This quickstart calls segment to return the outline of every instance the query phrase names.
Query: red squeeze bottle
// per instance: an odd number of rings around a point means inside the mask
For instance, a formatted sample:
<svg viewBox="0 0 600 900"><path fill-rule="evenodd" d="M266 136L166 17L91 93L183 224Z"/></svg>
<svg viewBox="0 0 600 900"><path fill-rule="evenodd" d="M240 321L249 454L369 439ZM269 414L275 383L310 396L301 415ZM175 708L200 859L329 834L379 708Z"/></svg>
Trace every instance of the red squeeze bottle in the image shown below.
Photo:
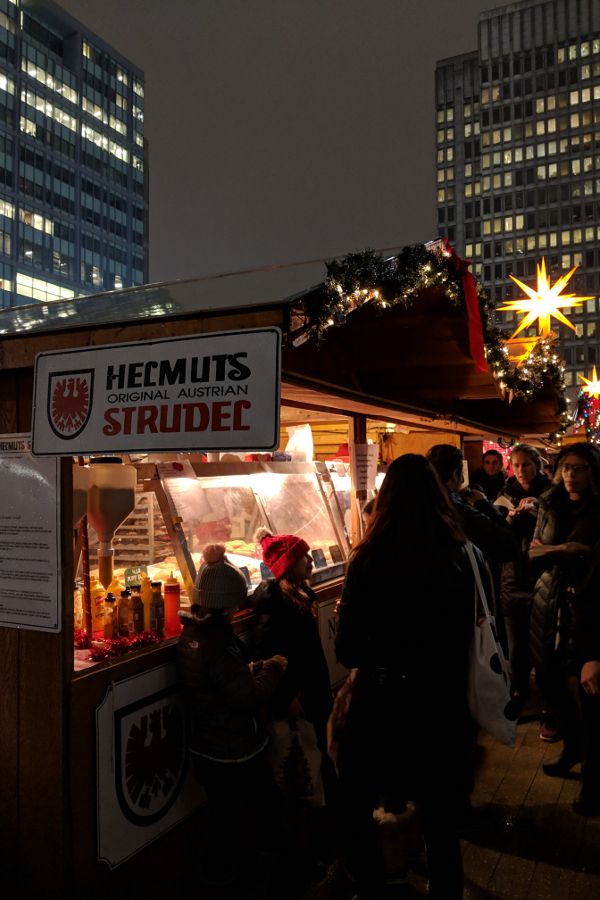
<svg viewBox="0 0 600 900"><path fill-rule="evenodd" d="M164 603L165 609L165 635L167 638L179 635L181 628L181 622L178 614L180 607L180 586L172 571L170 577L165 580L163 588Z"/></svg>

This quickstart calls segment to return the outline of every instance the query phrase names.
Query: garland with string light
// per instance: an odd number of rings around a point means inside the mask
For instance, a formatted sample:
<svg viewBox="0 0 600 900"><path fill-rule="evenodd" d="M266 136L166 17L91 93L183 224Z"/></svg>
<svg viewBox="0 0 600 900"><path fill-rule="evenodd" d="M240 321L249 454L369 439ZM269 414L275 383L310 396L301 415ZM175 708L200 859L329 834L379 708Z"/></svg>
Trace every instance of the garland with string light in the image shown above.
<svg viewBox="0 0 600 900"><path fill-rule="evenodd" d="M578 395L576 409L574 415L574 424L575 430L585 426L586 434L589 441L596 443L600 443L600 400L596 397L592 397L582 388Z"/></svg>
<svg viewBox="0 0 600 900"><path fill-rule="evenodd" d="M305 298L303 313L305 338L320 343L328 327L344 325L348 315L368 302L382 308L400 305L408 307L414 303L416 294L424 288L441 287L452 305L465 309L465 301L461 274L447 252L429 249L422 244L404 247L397 256L386 258L372 250L352 253L343 258L326 263L327 276L323 287ZM544 376L550 379L557 396L559 428L549 439L558 442L571 422L565 395L564 366L557 353L556 337L538 339L528 356L518 366L511 362L505 340L508 334L491 325L491 304L486 291L478 281L476 287L483 332L486 360L501 390L525 401L531 401L542 385Z"/></svg>

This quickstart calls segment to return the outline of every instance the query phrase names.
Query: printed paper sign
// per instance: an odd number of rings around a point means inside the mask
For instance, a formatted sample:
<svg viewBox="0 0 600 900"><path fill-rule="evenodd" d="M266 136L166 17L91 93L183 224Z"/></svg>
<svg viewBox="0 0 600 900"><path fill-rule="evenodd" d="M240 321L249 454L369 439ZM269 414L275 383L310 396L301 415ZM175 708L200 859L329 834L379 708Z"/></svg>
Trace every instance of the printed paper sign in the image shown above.
<svg viewBox="0 0 600 900"><path fill-rule="evenodd" d="M58 459L36 459L31 454L31 435L27 434L0 435L0 495L2 499L0 510L0 626L24 628L38 631L57 632L61 629L60 575L60 496Z"/></svg>
<svg viewBox="0 0 600 900"><path fill-rule="evenodd" d="M279 442L281 332L277 327L87 348L39 354L36 360L33 420L33 453L39 455L67 455L92 453L176 450L237 451L275 449Z"/></svg>
<svg viewBox="0 0 600 900"><path fill-rule="evenodd" d="M356 491L367 491L375 489L377 470L378 448L377 444L353 444L350 448L352 473L352 479Z"/></svg>

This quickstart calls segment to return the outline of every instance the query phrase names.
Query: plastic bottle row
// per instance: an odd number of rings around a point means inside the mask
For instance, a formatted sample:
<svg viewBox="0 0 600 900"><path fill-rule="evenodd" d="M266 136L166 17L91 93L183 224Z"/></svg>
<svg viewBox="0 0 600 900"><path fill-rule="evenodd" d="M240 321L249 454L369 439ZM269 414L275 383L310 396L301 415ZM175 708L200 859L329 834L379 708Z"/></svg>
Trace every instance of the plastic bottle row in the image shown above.
<svg viewBox="0 0 600 900"><path fill-rule="evenodd" d="M110 639L148 632L167 638L177 636L181 629L180 620L178 614L180 606L180 585L173 576L165 583L163 592L163 583L159 581L152 581L150 577L142 575L139 583L126 588L116 575L106 590L95 576L90 577L90 587L92 610L92 631ZM77 588L75 598L75 627L83 625L83 591Z"/></svg>

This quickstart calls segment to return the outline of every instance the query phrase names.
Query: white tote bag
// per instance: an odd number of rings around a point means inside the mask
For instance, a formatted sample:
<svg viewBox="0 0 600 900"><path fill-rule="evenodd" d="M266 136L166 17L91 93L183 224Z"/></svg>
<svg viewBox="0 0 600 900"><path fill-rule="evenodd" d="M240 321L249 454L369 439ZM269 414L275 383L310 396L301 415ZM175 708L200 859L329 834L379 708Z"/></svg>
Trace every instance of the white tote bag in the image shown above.
<svg viewBox="0 0 600 900"><path fill-rule="evenodd" d="M479 569L471 543L467 542L466 547L475 580L474 603L474 634L470 652L468 683L468 704L471 714L475 721L493 737L503 744L514 747L517 727L515 707L511 700L509 667L502 648L498 640L494 617L490 612Z"/></svg>

